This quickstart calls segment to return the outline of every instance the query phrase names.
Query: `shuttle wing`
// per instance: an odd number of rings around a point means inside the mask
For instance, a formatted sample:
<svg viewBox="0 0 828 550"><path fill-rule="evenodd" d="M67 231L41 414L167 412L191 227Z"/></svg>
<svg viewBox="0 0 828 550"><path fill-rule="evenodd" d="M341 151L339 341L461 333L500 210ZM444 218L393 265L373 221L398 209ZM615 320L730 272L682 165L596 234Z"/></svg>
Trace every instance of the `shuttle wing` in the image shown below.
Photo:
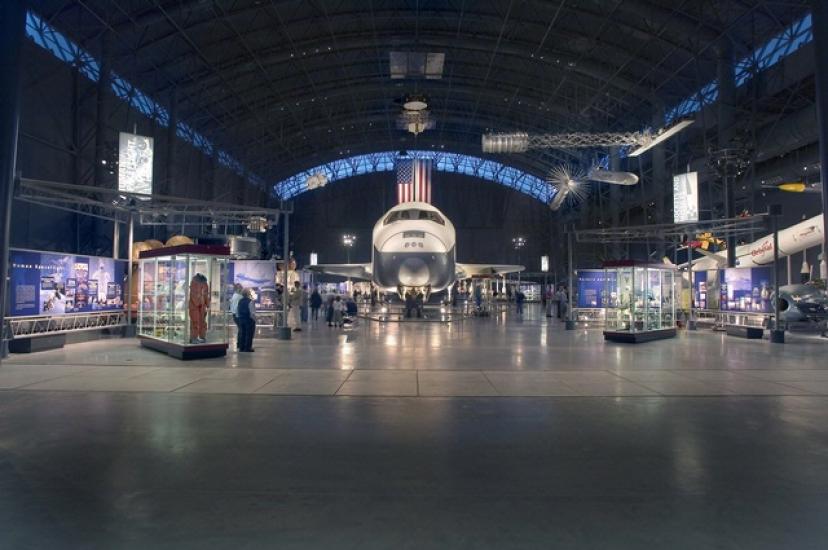
<svg viewBox="0 0 828 550"><path fill-rule="evenodd" d="M457 279L464 279L474 276L489 275L500 275L522 271L526 268L521 265L503 265L481 264L472 264L456 263L457 273Z"/></svg>
<svg viewBox="0 0 828 550"><path fill-rule="evenodd" d="M320 273L367 280L371 280L372 276L371 264L320 264L322 265L309 266L308 270Z"/></svg>

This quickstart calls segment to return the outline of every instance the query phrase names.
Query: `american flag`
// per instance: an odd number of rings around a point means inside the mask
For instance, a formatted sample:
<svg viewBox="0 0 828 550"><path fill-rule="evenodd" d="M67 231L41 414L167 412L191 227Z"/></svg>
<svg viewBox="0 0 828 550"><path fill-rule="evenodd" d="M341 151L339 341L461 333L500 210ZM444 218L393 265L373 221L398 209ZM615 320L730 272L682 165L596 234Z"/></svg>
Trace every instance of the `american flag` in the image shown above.
<svg viewBox="0 0 828 550"><path fill-rule="evenodd" d="M397 162L397 181L398 203L409 202L413 201L431 203L431 185L432 159L399 159Z"/></svg>

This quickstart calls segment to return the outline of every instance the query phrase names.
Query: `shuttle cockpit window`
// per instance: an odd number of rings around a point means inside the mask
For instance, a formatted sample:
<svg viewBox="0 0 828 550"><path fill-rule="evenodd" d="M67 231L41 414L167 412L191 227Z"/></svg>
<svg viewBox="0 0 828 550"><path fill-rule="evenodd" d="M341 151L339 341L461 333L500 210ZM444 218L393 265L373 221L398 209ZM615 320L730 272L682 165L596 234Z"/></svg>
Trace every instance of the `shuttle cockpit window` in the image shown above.
<svg viewBox="0 0 828 550"><path fill-rule="evenodd" d="M418 217L419 220L427 220L432 221L441 225L446 225L443 219L440 215L435 212L431 211L421 210Z"/></svg>
<svg viewBox="0 0 828 550"><path fill-rule="evenodd" d="M386 225L402 220L416 219L416 216L410 216L410 212L416 213L416 211L404 210L393 212L387 216L383 224Z"/></svg>
<svg viewBox="0 0 828 550"><path fill-rule="evenodd" d="M387 216L383 224L386 225L403 220L425 220L432 221L441 225L445 225L445 222L441 216L435 212L423 210L411 209L407 210L401 210L393 212Z"/></svg>

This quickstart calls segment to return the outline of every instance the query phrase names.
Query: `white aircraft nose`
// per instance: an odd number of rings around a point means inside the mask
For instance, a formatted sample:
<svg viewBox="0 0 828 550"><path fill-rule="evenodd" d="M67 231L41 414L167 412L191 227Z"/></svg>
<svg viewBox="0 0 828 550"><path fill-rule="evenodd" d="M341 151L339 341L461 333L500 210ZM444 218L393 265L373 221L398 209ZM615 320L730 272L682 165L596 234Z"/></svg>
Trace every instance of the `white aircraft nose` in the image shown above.
<svg viewBox="0 0 828 550"><path fill-rule="evenodd" d="M427 284L430 278L430 271L427 264L421 259L412 257L404 260L399 269L399 281L404 286L422 286Z"/></svg>

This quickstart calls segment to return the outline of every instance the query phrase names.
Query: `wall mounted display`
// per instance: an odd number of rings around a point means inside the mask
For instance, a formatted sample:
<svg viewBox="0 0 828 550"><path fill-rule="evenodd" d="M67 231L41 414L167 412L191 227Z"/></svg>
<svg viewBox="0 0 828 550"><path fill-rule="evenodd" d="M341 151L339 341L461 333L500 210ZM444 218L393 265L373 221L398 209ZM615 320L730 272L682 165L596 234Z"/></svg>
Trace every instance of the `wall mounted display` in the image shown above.
<svg viewBox="0 0 828 550"><path fill-rule="evenodd" d="M10 256L9 316L21 316L56 316L68 314L118 310L124 308L124 292L127 262L108 258L12 249Z"/></svg>
<svg viewBox="0 0 828 550"><path fill-rule="evenodd" d="M232 294L233 284L239 283L245 288L250 288L255 294L255 305L257 311L271 311L277 309L276 282L277 267L275 261L259 260L234 260L230 262L228 279L229 283L227 288L228 300Z"/></svg>
<svg viewBox="0 0 828 550"><path fill-rule="evenodd" d="M577 273L576 292L577 290L577 308L604 308L607 301L607 296L605 293L608 287L606 283L609 277L610 283L609 288L615 288L617 273L613 271L606 272L603 270L579 270Z"/></svg>
<svg viewBox="0 0 828 550"><path fill-rule="evenodd" d="M770 298L772 291L772 269L768 267L757 267L755 268L732 268L721 270L720 275L720 309L724 311L766 313L772 312L772 304Z"/></svg>

